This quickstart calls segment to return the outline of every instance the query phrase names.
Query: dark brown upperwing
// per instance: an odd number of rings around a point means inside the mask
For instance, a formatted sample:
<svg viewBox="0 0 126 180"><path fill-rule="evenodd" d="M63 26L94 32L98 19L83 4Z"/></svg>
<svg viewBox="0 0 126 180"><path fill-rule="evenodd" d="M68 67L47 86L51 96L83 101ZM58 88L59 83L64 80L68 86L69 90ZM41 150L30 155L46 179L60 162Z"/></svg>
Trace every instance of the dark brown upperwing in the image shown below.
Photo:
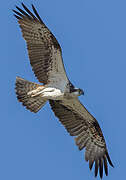
<svg viewBox="0 0 126 180"><path fill-rule="evenodd" d="M73 106L70 107L70 103L69 102L67 107L67 105L64 106L64 104L67 104L67 102L63 103L63 101L57 101L49 100L51 107L55 114L59 119L66 129L71 136L76 136L75 140L77 147L78 145L79 150L82 150L84 148L86 149L85 154L85 160L88 161L89 161L89 167L91 171L94 161L95 163L95 176L97 176L98 170L99 169L100 176L102 179L103 175L103 163L104 165L105 174L108 175L108 169L107 160L112 167L113 165L110 159L109 155L107 151L106 145L102 132L98 123L94 117L94 119L90 121L83 116L83 112L82 115L82 116L76 112L76 100L74 104L74 109L70 108ZM80 103L77 103L77 107L79 104L82 105ZM87 113L88 112L85 108L84 106L84 111L85 109ZM90 116L91 116L90 112L89 115Z"/></svg>

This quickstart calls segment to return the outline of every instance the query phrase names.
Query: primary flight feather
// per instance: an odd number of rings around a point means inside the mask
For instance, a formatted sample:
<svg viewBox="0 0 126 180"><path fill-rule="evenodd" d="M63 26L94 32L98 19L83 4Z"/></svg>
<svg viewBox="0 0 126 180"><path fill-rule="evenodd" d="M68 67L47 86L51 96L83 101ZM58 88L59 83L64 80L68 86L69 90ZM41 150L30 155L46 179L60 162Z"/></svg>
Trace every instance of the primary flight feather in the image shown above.
<svg viewBox="0 0 126 180"><path fill-rule="evenodd" d="M108 162L113 168L113 165L109 156L104 138L100 127L97 121L87 110L81 103L77 97L84 94L83 90L75 87L69 80L66 74L62 58L61 48L58 42L54 36L46 26L43 22L33 5L32 4L33 14L22 2L23 10L16 6L17 10L13 10L15 16L18 20L23 36L26 42L27 46L28 53L31 65L35 75L39 81L42 85L35 83L30 82L19 77L16 78L16 92L18 100L29 110L36 113L42 108L47 101L49 101L51 108L55 114L71 136L75 136L75 140L76 144L81 151L85 147L85 160L89 162L89 167L91 170L93 165L95 162L95 176L97 176L99 170L100 177L103 178L103 168L107 176L108 174Z"/></svg>

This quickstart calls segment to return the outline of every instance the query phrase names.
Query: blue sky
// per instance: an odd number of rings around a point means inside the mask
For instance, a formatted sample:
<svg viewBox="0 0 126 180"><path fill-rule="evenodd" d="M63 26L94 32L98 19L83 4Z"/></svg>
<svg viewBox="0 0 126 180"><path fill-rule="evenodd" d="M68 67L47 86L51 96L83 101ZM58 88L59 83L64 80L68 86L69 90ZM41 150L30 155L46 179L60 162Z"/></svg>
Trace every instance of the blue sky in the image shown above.
<svg viewBox="0 0 126 180"><path fill-rule="evenodd" d="M77 0L79 1L67 0L62 1L56 0L33 0L23 1L30 9L33 2L43 20L56 37L61 45L63 52L63 58L67 73L73 83L78 87L82 88L85 92L85 96L80 97L82 102L98 121L101 127L107 143L108 150L115 168L109 167L109 176L103 178L109 180L116 180L126 178L125 171L126 170L125 163L126 159L125 155L126 147L126 120L125 116L126 108L126 0ZM56 179L65 180L63 179L81 180L85 179L94 180L94 173L89 171L88 164L84 159L84 151L79 152L78 148L75 145L73 138L68 135L64 128L59 122L50 109L48 103L39 113L35 114L28 111L17 101L14 90L15 86L15 79L17 75L31 81L37 82L31 69L26 49L25 43L21 35L20 30L11 10L22 1L15 0L1 1L1 9L0 13L1 21L1 51L0 55L1 63L0 70L1 92L1 102L0 139L0 180L6 180L10 179L17 180L29 180Z"/></svg>

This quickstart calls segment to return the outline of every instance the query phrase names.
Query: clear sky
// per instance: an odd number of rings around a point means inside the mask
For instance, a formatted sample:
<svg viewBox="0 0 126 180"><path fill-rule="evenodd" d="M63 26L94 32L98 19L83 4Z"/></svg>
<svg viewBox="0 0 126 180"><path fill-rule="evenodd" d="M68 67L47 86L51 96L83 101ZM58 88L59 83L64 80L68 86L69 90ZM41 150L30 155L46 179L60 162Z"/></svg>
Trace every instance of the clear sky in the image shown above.
<svg viewBox="0 0 126 180"><path fill-rule="evenodd" d="M126 148L126 82L126 1L124 0L69 0L25 0L24 2L30 9L33 2L43 20L57 38L63 50L63 57L67 73L72 83L85 91L85 96L80 97L82 102L98 121L105 137L109 153L115 168L109 167L109 176L103 179L111 180L126 179L126 174L125 156ZM27 54L25 42L22 37L20 30L11 10L22 1L14 0L7 0L0 3L1 8L0 12L1 22L0 31L1 36L0 47L1 51L0 56L0 79L1 85L0 91L1 99L0 112L1 116L0 125L0 180L42 180L46 179L63 180L94 180L94 173L89 171L88 164L84 159L84 151L79 152L78 148L75 145L73 138L68 135L64 128L55 117L48 104L38 113L34 114L25 109L17 100L15 94L15 79L17 75L31 81L37 82L31 69Z"/></svg>

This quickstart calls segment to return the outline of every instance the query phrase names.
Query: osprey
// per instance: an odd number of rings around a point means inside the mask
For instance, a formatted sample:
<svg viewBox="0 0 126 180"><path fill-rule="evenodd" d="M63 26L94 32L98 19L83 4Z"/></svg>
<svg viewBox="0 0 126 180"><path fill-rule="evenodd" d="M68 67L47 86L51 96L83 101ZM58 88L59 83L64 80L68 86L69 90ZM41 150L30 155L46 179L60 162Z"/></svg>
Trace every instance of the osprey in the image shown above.
<svg viewBox="0 0 126 180"><path fill-rule="evenodd" d="M81 151L85 147L85 160L89 161L89 165L90 171L92 168L95 162L95 178L97 175L99 170L100 177L103 178L103 166L106 175L108 175L108 162L113 168L113 165L108 153L105 141L100 127L97 121L87 110L81 103L77 97L84 94L83 89L75 88L68 78L63 64L61 48L58 42L54 36L46 26L43 22L33 5L32 7L34 14L22 3L23 8L24 10L16 6L18 11L14 10L14 15L18 20L22 33L27 45L28 53L31 65L36 77L42 85L36 83L30 82L22 78L18 77L16 79L16 88L17 99L30 111L35 113L39 111L44 105L48 100L54 113L59 119L66 129L71 136L75 136L75 140L76 144Z"/></svg>

